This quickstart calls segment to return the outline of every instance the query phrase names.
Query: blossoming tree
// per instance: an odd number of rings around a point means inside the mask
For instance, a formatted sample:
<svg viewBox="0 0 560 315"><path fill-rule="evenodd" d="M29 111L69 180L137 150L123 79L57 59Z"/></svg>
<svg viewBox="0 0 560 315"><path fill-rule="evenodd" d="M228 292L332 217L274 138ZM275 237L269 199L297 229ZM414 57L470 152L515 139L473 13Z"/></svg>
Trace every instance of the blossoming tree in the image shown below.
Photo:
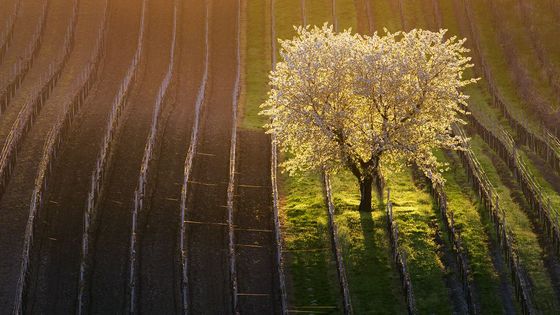
<svg viewBox="0 0 560 315"><path fill-rule="evenodd" d="M371 211L372 186L375 178L380 177L380 168L392 170L413 163L434 176L436 180L442 180L439 170L441 165L431 152L437 148L459 149L462 142L451 134L451 124L463 122L460 118L468 96L462 93L462 88L476 80L463 78L465 70L472 66L462 41L454 37L446 39L444 30L437 32L417 30L368 36L353 34L348 30L338 33L325 24L322 28L297 27L297 36L290 40L281 40L281 60L270 74L271 90L261 113L271 117L267 132L274 132L282 150L288 154L282 166L290 173L320 168L331 173L346 167L359 181L361 197L360 211Z"/></svg>

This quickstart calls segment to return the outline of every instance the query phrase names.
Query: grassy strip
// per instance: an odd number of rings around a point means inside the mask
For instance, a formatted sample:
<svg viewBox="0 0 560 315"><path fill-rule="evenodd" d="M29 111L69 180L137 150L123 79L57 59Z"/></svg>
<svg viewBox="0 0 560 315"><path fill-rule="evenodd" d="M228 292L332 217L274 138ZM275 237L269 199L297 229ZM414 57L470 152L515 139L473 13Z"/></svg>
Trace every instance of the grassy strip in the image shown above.
<svg viewBox="0 0 560 315"><path fill-rule="evenodd" d="M405 24L408 28L412 29L416 28L429 29L430 21L428 19L432 18L432 16L427 14L427 13L423 7L423 0L418 0L412 1L402 0Z"/></svg>
<svg viewBox="0 0 560 315"><path fill-rule="evenodd" d="M358 26L356 7L357 3L352 0L336 0L336 11L338 22L340 32L345 29L351 28L353 32L357 32Z"/></svg>
<svg viewBox="0 0 560 315"><path fill-rule="evenodd" d="M543 45L547 53L552 66L556 69L557 72L560 72L560 41L558 41L558 29L559 23L552 7L551 6L552 1L532 1L527 4L532 8L527 13L530 15L531 23L539 34Z"/></svg>
<svg viewBox="0 0 560 315"><path fill-rule="evenodd" d="M472 4L475 19L474 23L478 26L478 30L480 37L482 53L487 61L496 84L510 108L516 117L526 117L530 127L534 130L539 130L538 118L535 112L526 107L523 101L517 93L517 87L513 79L513 75L507 61L507 59L502 48L492 21L493 17L488 4L482 0L474 0Z"/></svg>
<svg viewBox="0 0 560 315"><path fill-rule="evenodd" d="M481 215L486 211L481 206L476 195L470 187L466 172L461 166L461 162L456 153L443 154L442 152L437 152L438 159L449 163L451 167L444 174L444 178L446 179L445 188L447 194L449 209L453 211L456 228L461 231L461 237L469 259L469 265L471 269L476 289L478 299L482 313L497 314L502 312L502 303L497 303L496 296L499 300L499 277L498 273L494 268L490 252L490 245L491 239L488 235L492 232L492 224L485 215Z"/></svg>
<svg viewBox="0 0 560 315"><path fill-rule="evenodd" d="M246 8L246 45L244 69L245 73L244 103L242 104L243 113L241 125L244 128L256 129L261 127L266 122L266 118L258 115L259 110L259 106L266 98L268 87L268 74L271 68L270 18L270 10L267 1L248 1Z"/></svg>
<svg viewBox="0 0 560 315"><path fill-rule="evenodd" d="M469 103L471 110L481 113L477 116L483 119L486 126L495 126L497 122L506 130L512 134L514 133L508 122L498 109L489 105L492 101L486 89L481 88L487 85L482 81L476 86L468 87L466 92L472 97ZM559 191L555 189L553 185L547 180L554 180L542 173L540 169L535 166L535 163L544 162L526 147L522 147L519 153L521 154L525 161L527 166L537 182L542 188L542 192L549 197L553 205L557 208L560 206L560 198ZM443 13L445 8L444 20L453 22L455 20L446 17L450 17L451 3L441 7ZM452 24L454 30L456 26Z"/></svg>
<svg viewBox="0 0 560 315"><path fill-rule="evenodd" d="M280 39L292 39L296 34L293 26L298 26L302 25L301 11L301 7L300 0L274 0L274 7L275 23L276 37ZM277 45L278 50L277 55L278 61L280 61L280 57L279 50L281 46Z"/></svg>
<svg viewBox="0 0 560 315"><path fill-rule="evenodd" d="M328 233L328 225L325 205L320 178L315 174L308 174L300 176L282 176L282 210L284 230L283 234L290 281L290 305L298 307L321 306L338 306L340 298L338 282L332 255Z"/></svg>
<svg viewBox="0 0 560 315"><path fill-rule="evenodd" d="M543 259L545 254L540 246L537 233L533 230L531 221L522 208L526 207L522 193L514 182L514 177L509 171L507 167L479 137L475 136L471 141L471 147L478 158L490 181L495 187L500 199L500 207L505 210L508 226L512 231L517 242L515 245L523 265L533 281L532 285L534 301L537 307L544 312L552 312L558 305L552 285L546 268Z"/></svg>
<svg viewBox="0 0 560 315"><path fill-rule="evenodd" d="M317 26L322 26L326 22L333 25L332 13L332 9L331 0L306 0L305 4L306 6L306 13L307 23L312 26L316 25Z"/></svg>
<svg viewBox="0 0 560 315"><path fill-rule="evenodd" d="M543 69L541 69L539 62L534 62L538 60L538 56L532 44L527 24L528 21L523 22L516 8L519 4L519 0L501 0L500 2L498 15L504 28L511 35L512 43L515 48L514 56L519 60L521 65L525 68L527 76L532 82L531 88L539 95L545 99L553 109L557 105L550 102L556 98L554 96ZM510 10L500 10L505 7L513 9Z"/></svg>
<svg viewBox="0 0 560 315"><path fill-rule="evenodd" d="M329 241L327 216L320 178L315 174L305 174L298 176L290 177L285 175L281 177L282 212L285 231L283 232L290 282L290 305L319 313L340 313L340 295L337 277ZM302 24L300 0L275 0L276 37L284 39L291 38L296 34L292 26ZM321 6L318 0L306 0L306 12L308 16L317 16L317 8L323 8L324 17L320 25L331 16L329 3L325 2ZM307 22L313 25L313 19Z"/></svg>
<svg viewBox="0 0 560 315"><path fill-rule="evenodd" d="M438 0L439 7L442 19L442 26L448 30L448 35L452 36L456 36L460 37L461 33L460 25L455 13L455 8L454 1L444 0Z"/></svg>
<svg viewBox="0 0 560 315"><path fill-rule="evenodd" d="M523 146L517 151L523 159L534 180L538 183L544 196L549 199L554 209L560 209L560 193L557 187L553 185L553 182L559 180L554 173L548 174L542 173L547 171L548 165L542 159L532 152L530 148ZM483 105L490 101L490 96L483 90L475 88L470 88L467 92L471 95L470 106L471 110L480 113L477 117L481 118L486 126L494 126L494 130L498 131L500 125L511 134L513 133L507 121L496 108ZM539 168L536 163L544 164ZM496 128L496 122L499 122L498 126Z"/></svg>
<svg viewBox="0 0 560 315"><path fill-rule="evenodd" d="M451 304L449 293L444 282L445 273L444 266L439 255L440 249L435 240L437 230L438 220L431 197L426 187L421 187L413 182L411 170L405 172L393 174L387 179L387 184L391 191L391 197L396 222L399 227L401 247L406 253L408 266L414 290L418 310L420 314L448 314L452 313Z"/></svg>
<svg viewBox="0 0 560 315"><path fill-rule="evenodd" d="M359 188L355 179L349 172L342 172L330 178L333 190L333 200L336 210L336 224L345 262L354 312L358 314L401 314L407 312L400 283L399 276L391 259L389 238L387 232L384 204L374 201L374 211L370 213L365 213L357 211L359 203Z"/></svg>
<svg viewBox="0 0 560 315"><path fill-rule="evenodd" d="M397 7L394 1L390 0L365 0L370 2L371 11L375 25L375 29L381 34L383 33L383 29L386 28L390 31L393 32L401 30L401 26L399 12Z"/></svg>
<svg viewBox="0 0 560 315"><path fill-rule="evenodd" d="M533 178L541 188L541 191L545 197L549 200L551 204L553 209L560 209L560 195L555 187L547 180L549 177L545 178L545 174L543 174L542 170L535 166L535 161L541 159L534 154L529 155L525 152L531 152L527 147L523 150L518 151L520 155L523 159L528 169L533 176ZM555 174L548 174L551 176L555 176ZM545 168L549 166L546 164Z"/></svg>

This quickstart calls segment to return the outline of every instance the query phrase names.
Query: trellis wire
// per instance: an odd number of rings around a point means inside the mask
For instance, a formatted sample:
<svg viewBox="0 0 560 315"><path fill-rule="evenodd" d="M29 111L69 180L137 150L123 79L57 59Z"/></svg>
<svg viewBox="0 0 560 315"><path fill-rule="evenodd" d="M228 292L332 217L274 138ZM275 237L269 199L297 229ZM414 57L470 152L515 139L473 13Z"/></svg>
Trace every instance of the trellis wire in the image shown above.
<svg viewBox="0 0 560 315"><path fill-rule="evenodd" d="M20 112L6 142L0 163L2 171L2 193L7 185L8 178L16 158L18 148L22 139L31 127L34 118L54 88L73 47L75 30L77 19L79 0L74 0L73 5L72 19L65 35L62 56L57 64L57 69L53 70L52 63L49 68L49 75L42 87L36 99L32 102L26 103ZM42 192L46 187L45 177L49 167L49 163L45 161L45 152L43 152L37 175L30 205L30 211L24 235L24 242L23 246L21 267L16 290L13 314L19 314L23 312L23 299L29 275L29 258L33 241L33 233L35 228L35 224L39 209L42 205ZM53 144L53 139L48 135L45 144L45 149ZM7 173L3 171L6 164L6 160L9 160Z"/></svg>
<svg viewBox="0 0 560 315"><path fill-rule="evenodd" d="M281 233L281 226L279 208L278 175L278 142L275 133L271 133L271 178L273 205L274 231L275 245L275 261L277 268L277 278L280 294L280 313L284 315L288 315L288 306L283 251L283 241ZM270 0L271 30L271 54L272 70L276 68L277 58L275 19L274 10L275 0Z"/></svg>
<svg viewBox="0 0 560 315"><path fill-rule="evenodd" d="M189 310L188 289L188 269L186 241L187 202L188 184L191 175L194 156L196 153L198 142L198 138L200 119L200 111L205 99L206 87L208 79L209 57L209 8L206 2L205 19L205 33L204 56L204 69L202 78L197 95L195 106L194 120L193 124L188 152L184 162L183 179L180 202L179 250L181 269L181 302L183 314L188 314Z"/></svg>
<svg viewBox="0 0 560 315"><path fill-rule="evenodd" d="M534 309L531 294L529 277L520 262L516 251L512 244L514 243L514 238L511 231L507 228L505 212L500 208L498 195L490 182L473 152L468 147L463 150L458 151L467 174L469 181L481 200L485 209L489 212L489 215L494 227L495 233L510 270L510 276L515 289L516 298L521 305L524 314L534 314ZM453 130L455 134L465 139L467 139L462 129L458 126L454 126Z"/></svg>
<svg viewBox="0 0 560 315"><path fill-rule="evenodd" d="M228 237L228 257L230 281L230 285L232 292L232 309L235 314L240 314L238 302L238 284L236 264L235 242L234 223L234 206L235 184L236 162L237 138L237 113L240 89L241 69L240 41L241 31L240 25L241 21L241 1L237 0L236 37L236 74L232 96L232 120L229 163L229 175L227 191L227 215Z"/></svg>
<svg viewBox="0 0 560 315"><path fill-rule="evenodd" d="M149 178L149 168L154 156L154 148L158 139L158 128L161 114L161 110L167 94L169 86L173 77L175 62L175 55L177 24L177 0L174 3L173 19L172 42L170 50L170 60L167 71L158 91L152 116L152 121L149 135L145 145L137 186L134 193L133 205L131 213L131 227L129 257L129 276L128 280L129 298L129 313L133 314L137 312L136 307L136 297L137 259L136 255L137 251L137 228L138 215L144 208L144 201Z"/></svg>
<svg viewBox="0 0 560 315"><path fill-rule="evenodd" d="M404 295L408 313L412 315L417 314L416 303L414 295L413 288L407 266L406 258L404 252L399 247L399 236L398 225L394 221L392 203L390 199L390 188L387 191L387 203L386 207L387 221L387 225L390 241L393 261L396 265L404 292Z"/></svg>
<svg viewBox="0 0 560 315"><path fill-rule="evenodd" d="M481 137L497 154L507 165L514 175L521 188L524 195L529 203L530 207L535 213L538 218L540 223L544 226L545 234L558 254L560 251L560 223L558 210L553 207L539 183L534 180L535 176L531 172L520 155L518 154L516 145L512 137L504 130L500 130L497 135L492 131L486 127L473 115L468 115L467 118L471 126Z"/></svg>
<svg viewBox="0 0 560 315"><path fill-rule="evenodd" d="M115 137L119 126L121 113L122 113L126 104L128 95L133 82L138 70L138 65L142 56L145 28L146 6L148 0L143 0L136 50L125 76L113 101L107 124L105 135L102 142L101 149L97 159L95 168L90 179L90 190L87 197L86 205L84 215L84 224L82 238L82 253L79 282L79 287L77 308L76 313L81 314L86 311L84 308L84 301L85 289L87 281L87 262L89 255L89 241L93 237L92 226L95 222L97 206L101 199L103 184L106 171L110 163L109 158Z"/></svg>
<svg viewBox="0 0 560 315"><path fill-rule="evenodd" d="M432 176L429 173L426 177L428 183L433 197L441 214L448 236L448 238L452 245L452 251L457 264L459 268L460 277L465 300L467 304L469 314L478 314L478 308L475 301L472 282L472 273L469 264L467 255L463 246L460 234L455 227L454 214L453 210L449 209L447 201L447 196L444 187L441 183L434 181Z"/></svg>
<svg viewBox="0 0 560 315"><path fill-rule="evenodd" d="M482 54L479 33L473 19L474 19L472 9L468 0L460 0L462 2L470 34L473 39L473 45L474 55L479 59L475 66L475 70L486 79L488 89L492 98L492 102L502 113L514 130L520 142L526 145L538 155L547 161L550 166L558 173L560 173L560 143L558 140L559 133L558 126L554 125L552 130L543 124L540 125L543 132L543 137L539 136L530 130L524 119L516 118L500 93L495 84L492 74L486 61Z"/></svg>
<svg viewBox="0 0 560 315"><path fill-rule="evenodd" d="M335 220L335 211L334 204L332 200L332 191L329 176L326 171L322 171L324 195L327 207L327 211L329 227L329 233L331 241L332 251L335 258L337 273L340 286L340 290L342 297L343 306L345 315L351 315L353 312L348 283L345 265L343 260L342 251L341 252L338 236L338 232Z"/></svg>

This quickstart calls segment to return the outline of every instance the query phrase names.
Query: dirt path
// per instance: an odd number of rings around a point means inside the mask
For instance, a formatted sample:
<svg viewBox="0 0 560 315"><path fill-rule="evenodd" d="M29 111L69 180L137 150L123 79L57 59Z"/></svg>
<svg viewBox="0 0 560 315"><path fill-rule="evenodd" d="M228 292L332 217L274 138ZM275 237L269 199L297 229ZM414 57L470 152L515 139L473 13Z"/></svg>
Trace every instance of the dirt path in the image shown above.
<svg viewBox="0 0 560 315"><path fill-rule="evenodd" d="M125 311L127 305L128 257L132 203L144 150L144 145L150 130L153 109L158 89L167 70L171 41L173 14L173 3L169 2L165 5L159 2L148 1L144 53L140 66L142 70L130 94L127 107L116 148L113 153L111 169L105 180L105 192L98 209L98 229L95 233L95 244L92 251L91 312L98 314L105 314L119 310Z"/></svg>
<svg viewBox="0 0 560 315"><path fill-rule="evenodd" d="M73 124L66 142L61 149L50 180L50 186L46 196L44 209L36 235L36 242L32 260L32 281L27 302L33 312L62 313L71 313L75 311L83 220L86 196L89 188L89 181L100 145L111 104L136 48L136 37L140 19L141 5L131 7L129 2L124 0L111 1L110 8L111 12L109 17L106 61L100 76L98 88L86 103Z"/></svg>
<svg viewBox="0 0 560 315"><path fill-rule="evenodd" d="M75 78L89 59L93 42L85 39L91 34L96 33L102 13L101 3L92 1L83 1L80 10L86 10L91 13L78 20L76 32L76 43L72 54L57 86L34 123L19 152L19 158L14 169L11 180L0 202L0 230L4 231L0 236L0 252L13 253L12 258L0 260L0 283L2 283L0 296L12 300L20 264L24 233L26 221L29 214L29 204L39 162L42 155L43 145L48 132L60 114L69 97L75 89ZM0 305L10 305L7 303L0 303Z"/></svg>
<svg viewBox="0 0 560 315"><path fill-rule="evenodd" d="M275 280L277 271L274 257L275 247L273 231L271 178L268 172L270 168L270 138L262 131L256 131L240 130L238 134L238 176L237 180L234 218L237 258L237 276L239 287L239 310L241 314L265 314L280 313L278 285Z"/></svg>
<svg viewBox="0 0 560 315"><path fill-rule="evenodd" d="M188 148L193 118L194 106L204 67L205 7L200 1L191 0L182 3L178 33L178 45L175 81L175 92L171 94L171 102L163 109L163 133L160 139L161 145L153 166L153 184L145 212L140 215L139 266L139 311L148 314L162 313L167 314L180 313L181 306L179 281L181 276L178 260L177 244L181 187L183 173L181 172Z"/></svg>
<svg viewBox="0 0 560 315"><path fill-rule="evenodd" d="M186 238L187 244L189 307L192 313L226 314L232 311L230 276L228 271L226 218L227 214L226 204L232 119L232 94L236 70L236 45L237 5L233 0L225 3L212 2L210 10L210 68L206 101L201 113L198 146L193 162L192 179L188 185L187 208L186 220L203 224L188 224Z"/></svg>

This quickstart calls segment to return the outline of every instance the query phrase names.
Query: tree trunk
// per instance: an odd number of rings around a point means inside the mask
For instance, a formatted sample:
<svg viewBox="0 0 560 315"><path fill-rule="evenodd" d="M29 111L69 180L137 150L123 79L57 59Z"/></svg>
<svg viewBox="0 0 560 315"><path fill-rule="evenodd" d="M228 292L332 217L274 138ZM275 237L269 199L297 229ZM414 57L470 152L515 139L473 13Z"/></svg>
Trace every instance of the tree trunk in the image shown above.
<svg viewBox="0 0 560 315"><path fill-rule="evenodd" d="M359 181L360 187L360 192L361 196L360 200L359 211L364 212L371 212L372 210L372 192L373 176L370 175L365 177Z"/></svg>

